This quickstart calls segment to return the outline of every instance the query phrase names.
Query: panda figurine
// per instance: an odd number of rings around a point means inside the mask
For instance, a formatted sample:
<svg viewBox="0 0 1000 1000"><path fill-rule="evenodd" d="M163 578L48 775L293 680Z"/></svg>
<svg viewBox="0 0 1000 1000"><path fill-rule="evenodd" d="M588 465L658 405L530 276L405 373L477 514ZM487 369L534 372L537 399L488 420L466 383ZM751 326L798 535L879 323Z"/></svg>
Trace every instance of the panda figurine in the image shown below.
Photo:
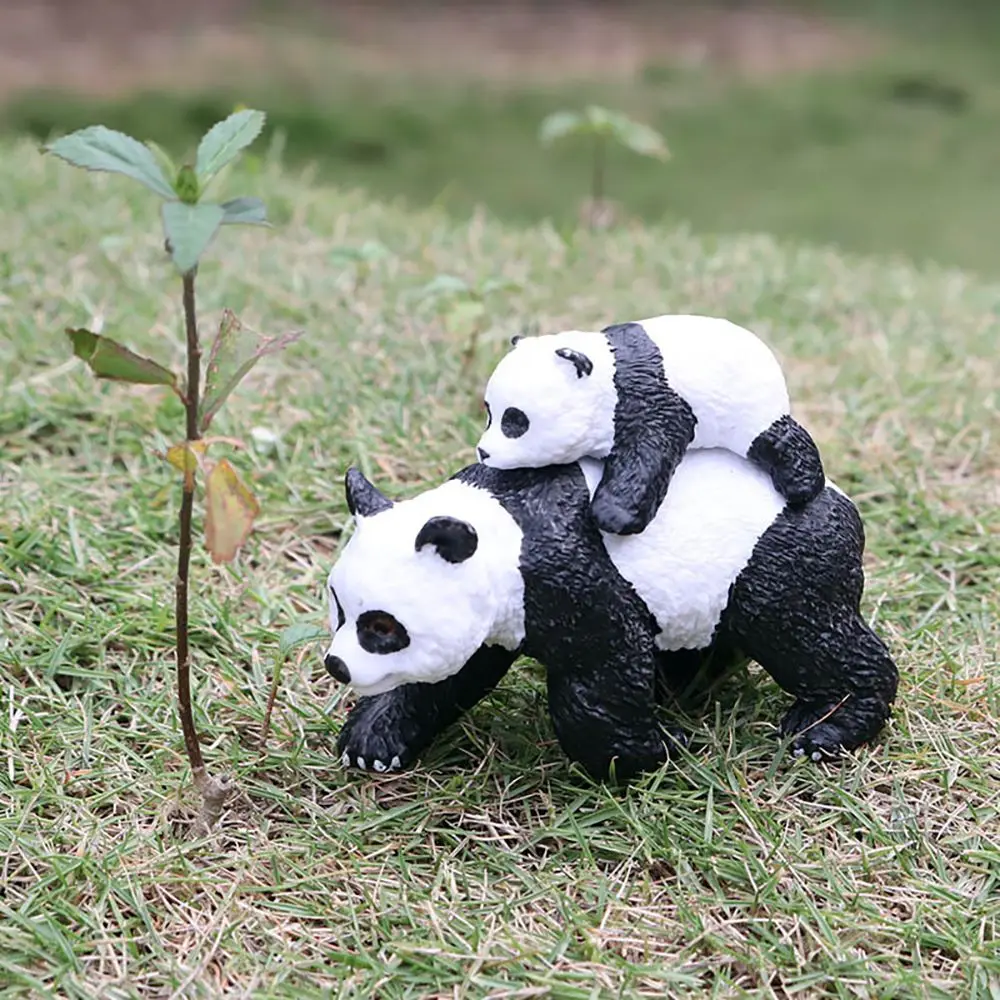
<svg viewBox="0 0 1000 1000"><path fill-rule="evenodd" d="M562 749L596 779L627 779L664 763L672 740L655 719L657 691L689 676L692 654L752 657L796 700L778 727L798 753L817 759L857 747L877 735L889 717L897 686L898 672L884 644L861 618L863 527L853 502L831 484L803 507L790 508L761 469L724 449L692 450L681 459L666 499L642 534L602 534L591 513L591 497L602 477L601 463L591 460L539 469L502 470L473 464L436 489L393 503L353 468L346 475L346 493L357 528L328 576L332 640L324 659L329 674L361 695L340 731L338 747L344 764L380 772L409 765L438 734L493 689L519 655L531 656L546 667L550 716Z"/></svg>
<svg viewBox="0 0 1000 1000"><path fill-rule="evenodd" d="M605 460L603 476L593 499L593 513L601 530L617 534L640 533L654 516L686 449L723 448L745 457L767 473L778 493L792 505L803 505L824 489L825 477L819 452L809 433L792 418L784 374L774 354L755 334L725 319L694 315L666 315L608 327L601 332L569 331L537 337L514 338L514 349L497 364L484 393L489 423L478 444L479 461L494 468L542 467L590 457Z"/></svg>

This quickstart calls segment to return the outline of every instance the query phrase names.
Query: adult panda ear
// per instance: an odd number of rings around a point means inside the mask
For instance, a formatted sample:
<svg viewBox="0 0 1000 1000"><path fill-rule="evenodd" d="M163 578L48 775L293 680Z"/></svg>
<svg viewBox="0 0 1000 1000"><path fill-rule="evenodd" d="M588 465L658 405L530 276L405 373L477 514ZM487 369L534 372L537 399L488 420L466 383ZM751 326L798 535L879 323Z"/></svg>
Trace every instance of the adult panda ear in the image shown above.
<svg viewBox="0 0 1000 1000"><path fill-rule="evenodd" d="M558 348L555 352L557 356L569 361L573 364L576 370L578 379L592 373L593 367L591 359L585 354L570 348Z"/></svg>
<svg viewBox="0 0 1000 1000"><path fill-rule="evenodd" d="M415 550L420 551L425 545L433 545L443 560L453 564L461 563L471 557L478 547L478 537L474 528L466 522L447 516L437 516L429 519L418 532L415 543Z"/></svg>
<svg viewBox="0 0 1000 1000"><path fill-rule="evenodd" d="M349 467L345 477L345 490L348 506L352 515L366 517L388 510L392 506L392 502L367 480L360 470L355 467Z"/></svg>

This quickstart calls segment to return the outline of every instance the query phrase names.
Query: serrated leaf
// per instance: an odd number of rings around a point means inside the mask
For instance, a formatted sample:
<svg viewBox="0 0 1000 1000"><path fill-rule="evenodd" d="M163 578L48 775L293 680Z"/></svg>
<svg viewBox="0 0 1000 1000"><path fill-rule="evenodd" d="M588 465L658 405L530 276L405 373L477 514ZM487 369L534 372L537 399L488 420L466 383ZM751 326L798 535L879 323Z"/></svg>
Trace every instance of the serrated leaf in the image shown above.
<svg viewBox="0 0 1000 1000"><path fill-rule="evenodd" d="M186 274L196 266L201 256L214 237L224 218L223 206L215 204L188 204L178 201L170 201L162 206L163 225L172 257L181 274Z"/></svg>
<svg viewBox="0 0 1000 1000"><path fill-rule="evenodd" d="M282 350L301 337L303 331L293 331L274 337L264 337L254 331L244 328L238 318L230 311L226 309L211 349L206 370L205 390L202 402L200 426L202 431L206 430L228 396L252 368L260 358Z"/></svg>
<svg viewBox="0 0 1000 1000"><path fill-rule="evenodd" d="M135 353L115 340L82 328L67 328L65 332L73 345L74 354L86 362L97 377L136 384L159 385L168 386L177 391L177 377L173 372L150 359Z"/></svg>
<svg viewBox="0 0 1000 1000"><path fill-rule="evenodd" d="M212 127L201 140L197 152L195 169L200 180L203 185L220 170L234 159L240 151L251 144L261 132L266 118L264 112L256 110L246 109L234 113Z"/></svg>
<svg viewBox="0 0 1000 1000"><path fill-rule="evenodd" d="M279 635L279 654L284 658L295 648L317 640L329 638L329 628L317 626L309 623L297 623L284 629Z"/></svg>
<svg viewBox="0 0 1000 1000"><path fill-rule="evenodd" d="M214 465L206 478L205 488L206 528L206 545L215 564L232 560L249 535L254 520L260 512L259 504L249 488L242 482L235 469L227 459L222 459Z"/></svg>
<svg viewBox="0 0 1000 1000"><path fill-rule="evenodd" d="M138 181L164 198L174 198L173 186L163 172L154 154L149 147L132 137L101 125L91 126L62 137L48 144L45 149L71 164L88 170L118 173Z"/></svg>
<svg viewBox="0 0 1000 1000"><path fill-rule="evenodd" d="M588 123L585 117L577 111L559 111L551 114L544 119L539 130L539 138L541 142L547 144L570 135L586 130Z"/></svg>
<svg viewBox="0 0 1000 1000"><path fill-rule="evenodd" d="M240 197L224 202L221 206L224 212L223 224L234 224L269 225L266 215L266 206L261 199L254 197Z"/></svg>

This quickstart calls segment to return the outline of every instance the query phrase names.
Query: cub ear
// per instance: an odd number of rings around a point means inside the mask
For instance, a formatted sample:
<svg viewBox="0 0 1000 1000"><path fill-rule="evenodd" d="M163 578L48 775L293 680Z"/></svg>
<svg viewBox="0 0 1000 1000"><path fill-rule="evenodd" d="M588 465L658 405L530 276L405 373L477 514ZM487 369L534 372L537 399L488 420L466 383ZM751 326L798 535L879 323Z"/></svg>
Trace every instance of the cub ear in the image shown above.
<svg viewBox="0 0 1000 1000"><path fill-rule="evenodd" d="M433 545L443 560L453 564L461 563L471 557L478 547L478 537L474 528L466 522L447 516L437 516L429 519L421 528L416 538L415 549L419 551L428 544Z"/></svg>
<svg viewBox="0 0 1000 1000"><path fill-rule="evenodd" d="M558 348L555 352L556 355L571 362L574 366L576 370L578 379L592 373L593 367L591 359L585 354L570 348Z"/></svg>
<svg viewBox="0 0 1000 1000"><path fill-rule="evenodd" d="M345 490L348 506L352 515L366 517L388 510L392 506L392 502L386 497L371 483L364 476L359 469L352 467L347 470L345 478Z"/></svg>

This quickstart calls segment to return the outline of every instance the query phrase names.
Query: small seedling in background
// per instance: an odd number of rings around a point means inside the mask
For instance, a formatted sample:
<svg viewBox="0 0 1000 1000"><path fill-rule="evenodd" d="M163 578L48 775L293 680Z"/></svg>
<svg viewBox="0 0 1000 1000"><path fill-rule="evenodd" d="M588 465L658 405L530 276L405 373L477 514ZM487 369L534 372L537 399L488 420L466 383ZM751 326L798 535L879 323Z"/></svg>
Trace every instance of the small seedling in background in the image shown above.
<svg viewBox="0 0 1000 1000"><path fill-rule="evenodd" d="M236 316L226 310L203 371L194 289L198 262L223 224L268 224L262 200L246 196L219 203L202 200L211 184L260 134L265 120L264 112L243 109L213 126L199 142L195 164L177 167L163 150L102 126L87 127L48 144L45 149L72 164L89 170L119 173L138 181L164 199L161 211L167 249L180 273L187 353L186 379L110 338L84 329L67 330L75 354L86 362L97 377L139 384L167 386L185 405L186 439L168 449L164 457L183 474L183 490L180 511L175 615L178 706L186 750L201 801L195 828L206 833L214 824L232 787L229 777L209 777L193 720L191 701L188 599L194 493L199 475L204 483L206 545L215 564L231 561L248 536L260 506L227 458L211 460L207 452L214 444L242 444L229 438L204 436L221 405L261 357L285 348L302 334L298 332L266 339L244 328Z"/></svg>
<svg viewBox="0 0 1000 1000"><path fill-rule="evenodd" d="M516 291L520 288L516 282L507 279L489 278L474 285L457 276L440 274L418 290L419 300L432 304L442 318L449 333L467 338L461 361L461 374L466 376L474 360L480 338L488 323L487 298L499 292Z"/></svg>
<svg viewBox="0 0 1000 1000"><path fill-rule="evenodd" d="M540 141L545 145L570 137L583 137L591 142L591 188L589 200L583 205L581 213L592 228L605 228L610 225L614 215L612 203L606 198L606 160L608 143L614 142L639 155L664 160L668 159L670 154L662 135L650 127L631 119L623 113L592 105L581 111L566 110L555 112L544 119L539 130Z"/></svg>

